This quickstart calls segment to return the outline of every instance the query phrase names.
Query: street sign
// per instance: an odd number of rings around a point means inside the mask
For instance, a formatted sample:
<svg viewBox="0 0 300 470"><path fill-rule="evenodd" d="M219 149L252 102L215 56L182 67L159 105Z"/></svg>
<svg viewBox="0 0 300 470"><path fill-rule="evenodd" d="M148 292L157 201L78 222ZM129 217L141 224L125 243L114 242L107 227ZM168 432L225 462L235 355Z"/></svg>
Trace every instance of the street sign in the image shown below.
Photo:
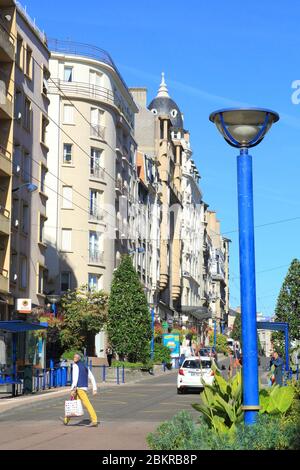
<svg viewBox="0 0 300 470"><path fill-rule="evenodd" d="M162 335L163 339L163 345L168 347L169 348L171 353L171 357L179 357L180 353L180 338L179 334L164 334Z"/></svg>

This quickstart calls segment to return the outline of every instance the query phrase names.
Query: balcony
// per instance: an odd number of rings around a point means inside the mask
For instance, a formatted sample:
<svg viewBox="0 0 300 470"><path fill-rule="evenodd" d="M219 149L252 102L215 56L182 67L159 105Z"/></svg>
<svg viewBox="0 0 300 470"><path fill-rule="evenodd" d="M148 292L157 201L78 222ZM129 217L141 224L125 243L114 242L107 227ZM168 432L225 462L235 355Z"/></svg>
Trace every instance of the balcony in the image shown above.
<svg viewBox="0 0 300 470"><path fill-rule="evenodd" d="M51 81L49 83L49 89L51 93L57 93L57 90L59 90L65 95L69 97L79 97L83 99L93 100L113 106L117 108L121 115L125 116L126 121L125 122L127 127L131 128L133 127L132 116L127 112L126 106L118 96L108 88L97 85L91 83L79 82L72 82L60 80L59 78L51 78ZM123 120L122 116L119 119Z"/></svg>
<svg viewBox="0 0 300 470"><path fill-rule="evenodd" d="M0 268L0 292L8 293L9 289L9 280L8 271L5 269L1 267Z"/></svg>
<svg viewBox="0 0 300 470"><path fill-rule="evenodd" d="M97 208L91 208L90 210L89 217L89 221L96 222L94 223L100 222L104 220L104 212L101 210Z"/></svg>
<svg viewBox="0 0 300 470"><path fill-rule="evenodd" d="M89 264L98 265L102 265L104 261L104 254L103 252L95 251L91 251L90 249L89 254Z"/></svg>
<svg viewBox="0 0 300 470"><path fill-rule="evenodd" d="M92 124L90 127L90 134L91 138L95 138L104 141L105 139L105 127L97 124L97 125Z"/></svg>
<svg viewBox="0 0 300 470"><path fill-rule="evenodd" d="M5 235L9 236L10 232L10 212L6 209L0 205L0 235Z"/></svg>
<svg viewBox="0 0 300 470"><path fill-rule="evenodd" d="M11 153L6 150L5 148L0 145L0 164L1 172L4 173L9 176L12 174L12 164Z"/></svg>
<svg viewBox="0 0 300 470"><path fill-rule="evenodd" d="M12 119L13 115L13 96L8 92L7 87L4 81L0 79L0 119Z"/></svg>
<svg viewBox="0 0 300 470"><path fill-rule="evenodd" d="M12 35L8 33L8 32L0 22L0 61L7 62L11 62L14 60L15 42L15 41Z"/></svg>
<svg viewBox="0 0 300 470"><path fill-rule="evenodd" d="M90 179L94 179L104 181L105 179L105 173L104 169L101 168L97 166L93 167L95 168L90 168Z"/></svg>

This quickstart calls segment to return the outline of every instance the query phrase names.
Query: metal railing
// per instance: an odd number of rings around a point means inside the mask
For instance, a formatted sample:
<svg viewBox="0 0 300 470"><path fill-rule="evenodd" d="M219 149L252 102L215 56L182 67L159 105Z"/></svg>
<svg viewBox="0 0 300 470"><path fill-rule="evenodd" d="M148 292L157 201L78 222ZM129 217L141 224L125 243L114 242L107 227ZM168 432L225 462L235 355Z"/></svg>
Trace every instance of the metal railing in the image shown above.
<svg viewBox="0 0 300 470"><path fill-rule="evenodd" d="M104 219L104 213L101 209L95 208L91 208L89 214L89 220L96 221L100 221Z"/></svg>
<svg viewBox="0 0 300 470"><path fill-rule="evenodd" d="M104 126L91 124L90 127L90 133L91 137L100 138L98 139L105 140L105 128Z"/></svg>
<svg viewBox="0 0 300 470"><path fill-rule="evenodd" d="M7 29L3 26L1 22L0 23L0 28L1 32L3 32L7 37L7 38L12 45L16 44L15 43L15 40L12 34L7 31Z"/></svg>
<svg viewBox="0 0 300 470"><path fill-rule="evenodd" d="M10 211L8 210L4 207L0 205L0 215L1 213L4 217L9 218L10 216Z"/></svg>
<svg viewBox="0 0 300 470"><path fill-rule="evenodd" d="M26 6L24 9L21 4L17 1L16 3L18 11L24 16L34 30L40 38L42 42L46 45L47 45L47 38L44 32L41 31L37 26L35 22L35 19L32 19L29 15L26 10Z"/></svg>
<svg viewBox="0 0 300 470"><path fill-rule="evenodd" d="M65 53L78 56L81 56L94 59L98 61L103 62L107 64L113 68L116 72L119 78L127 91L129 92L128 88L113 60L108 52L98 47L83 43L79 43L70 41L65 41L52 38L48 38L48 47L52 52Z"/></svg>
<svg viewBox="0 0 300 470"><path fill-rule="evenodd" d="M89 263L99 264L104 262L103 261L104 256L103 252L95 251L89 251Z"/></svg>
<svg viewBox="0 0 300 470"><path fill-rule="evenodd" d="M6 149L0 145L0 155L1 155L8 159L9 160L11 160L11 153Z"/></svg>
<svg viewBox="0 0 300 470"><path fill-rule="evenodd" d="M103 180L105 179L105 171L101 168L97 166L93 166L95 167L90 167L90 177L91 177Z"/></svg>

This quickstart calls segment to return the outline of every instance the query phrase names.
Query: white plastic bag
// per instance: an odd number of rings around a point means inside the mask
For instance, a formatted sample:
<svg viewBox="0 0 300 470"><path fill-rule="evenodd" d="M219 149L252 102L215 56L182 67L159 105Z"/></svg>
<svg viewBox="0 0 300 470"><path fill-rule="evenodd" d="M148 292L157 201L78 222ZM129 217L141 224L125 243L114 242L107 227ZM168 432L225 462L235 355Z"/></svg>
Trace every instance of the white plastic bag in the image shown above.
<svg viewBox="0 0 300 470"><path fill-rule="evenodd" d="M84 415L84 413L82 405L82 401L79 399L75 400L71 400L65 401L65 417L79 417Z"/></svg>

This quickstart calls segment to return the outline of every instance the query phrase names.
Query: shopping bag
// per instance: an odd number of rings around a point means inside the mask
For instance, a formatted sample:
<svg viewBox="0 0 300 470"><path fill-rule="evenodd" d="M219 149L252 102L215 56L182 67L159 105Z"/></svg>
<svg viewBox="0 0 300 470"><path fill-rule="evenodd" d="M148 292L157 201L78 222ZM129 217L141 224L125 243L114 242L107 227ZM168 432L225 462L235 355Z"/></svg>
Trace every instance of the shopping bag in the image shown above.
<svg viewBox="0 0 300 470"><path fill-rule="evenodd" d="M69 400L65 401L65 417L79 417L84 415L84 413L81 400L79 399L75 400Z"/></svg>

